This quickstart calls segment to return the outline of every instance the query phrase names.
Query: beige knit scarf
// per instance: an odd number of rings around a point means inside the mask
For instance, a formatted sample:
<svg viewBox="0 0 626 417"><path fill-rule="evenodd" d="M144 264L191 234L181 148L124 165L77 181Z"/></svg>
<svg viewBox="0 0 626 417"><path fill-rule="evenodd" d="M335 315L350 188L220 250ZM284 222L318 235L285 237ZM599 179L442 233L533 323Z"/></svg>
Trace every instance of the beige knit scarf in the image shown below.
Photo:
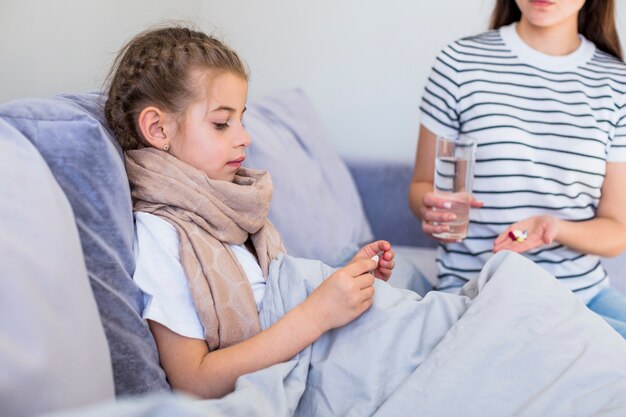
<svg viewBox="0 0 626 417"><path fill-rule="evenodd" d="M250 238L263 274L267 278L270 261L284 250L279 234L267 218L272 192L271 178L267 172L240 168L233 182L212 180L205 174L165 152L151 147L126 152L126 167L130 182L134 211L148 212L166 220L176 228L180 239L180 259L188 281L194 304L205 330L205 338L211 351L225 347L249 338L260 331L259 318L251 287L229 244L241 245Z"/></svg>

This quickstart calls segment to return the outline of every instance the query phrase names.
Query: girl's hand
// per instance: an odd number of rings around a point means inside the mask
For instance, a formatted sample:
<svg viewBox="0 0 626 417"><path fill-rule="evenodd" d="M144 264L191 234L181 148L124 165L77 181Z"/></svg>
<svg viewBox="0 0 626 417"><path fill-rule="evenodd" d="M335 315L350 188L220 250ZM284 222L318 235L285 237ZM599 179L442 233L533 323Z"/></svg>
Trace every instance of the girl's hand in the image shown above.
<svg viewBox="0 0 626 417"><path fill-rule="evenodd" d="M423 232L439 242L446 243L458 242L459 240L438 238L432 235L447 232L451 229L446 223L452 221L457 217L452 213L445 211L451 208L451 203L445 199L430 192L424 195L423 202L421 209L422 226ZM471 197L470 208L478 208L482 207L484 203Z"/></svg>
<svg viewBox="0 0 626 417"><path fill-rule="evenodd" d="M534 216L511 225L495 239L493 253L505 250L509 250L520 253L552 243L557 235L559 223L556 217L550 215ZM512 239L508 234L514 230L526 231L528 235L526 239L522 242L517 241Z"/></svg>
<svg viewBox="0 0 626 417"><path fill-rule="evenodd" d="M388 281L392 273L393 268L395 267L395 263L394 259L395 255L391 248L391 245L388 241L380 240L368 244L359 250L350 262L351 263L363 259L369 259L381 252L383 252L379 257L378 263L376 267L372 272L375 277L384 281Z"/></svg>
<svg viewBox="0 0 626 417"><path fill-rule="evenodd" d="M374 260L367 258L351 262L346 266L338 270L330 276L303 302L302 306L306 308L311 319L316 321L322 333L334 328L340 327L350 322L359 316L373 304L374 291L373 284L375 279L369 272L375 268L376 264Z"/></svg>

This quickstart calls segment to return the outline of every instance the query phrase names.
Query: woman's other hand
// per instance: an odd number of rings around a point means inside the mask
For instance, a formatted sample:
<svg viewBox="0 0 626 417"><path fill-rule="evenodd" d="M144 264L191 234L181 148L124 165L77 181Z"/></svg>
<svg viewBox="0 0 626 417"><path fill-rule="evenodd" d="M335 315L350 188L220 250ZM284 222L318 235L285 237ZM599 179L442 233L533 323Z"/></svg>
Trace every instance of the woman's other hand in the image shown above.
<svg viewBox="0 0 626 417"><path fill-rule="evenodd" d="M534 216L511 225L496 238L493 249L494 253L504 250L508 250L520 253L551 244L557 235L559 226L559 221L556 217L549 215L543 215L541 216ZM527 237L522 241L514 240L509 234L516 230L527 233Z"/></svg>

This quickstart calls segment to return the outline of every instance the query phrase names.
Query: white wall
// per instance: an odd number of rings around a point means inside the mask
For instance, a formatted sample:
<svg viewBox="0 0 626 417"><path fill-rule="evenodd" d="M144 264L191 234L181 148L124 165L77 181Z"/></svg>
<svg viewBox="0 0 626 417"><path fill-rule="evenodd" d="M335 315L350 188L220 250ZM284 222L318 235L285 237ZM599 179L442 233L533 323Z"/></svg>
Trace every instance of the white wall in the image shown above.
<svg viewBox="0 0 626 417"><path fill-rule="evenodd" d="M455 38L485 30L494 0L314 0L52 0L0 0L0 103L11 99L30 96L47 96L58 93L87 91L99 88L116 52L129 37L150 25L164 20L183 19L194 21L198 27L217 34L238 50L251 68L250 100L280 89L302 87L309 95L319 111L331 138L341 154L413 160L418 126L418 105L423 86L436 54L444 45ZM626 45L626 0L617 0L618 22L622 43Z"/></svg>
<svg viewBox="0 0 626 417"><path fill-rule="evenodd" d="M385 0L319 0L306 2L289 0L230 0L203 3L205 22L215 26L249 63L252 71L250 98L255 98L278 89L299 86L305 89L320 112L332 139L341 154L396 158L410 160L414 158L418 128L418 107L423 86L436 55L443 46L456 38L486 30L494 0ZM626 0L617 0L622 43L626 44Z"/></svg>
<svg viewBox="0 0 626 417"><path fill-rule="evenodd" d="M239 51L251 68L250 98L254 99L277 89L300 86L306 91L320 112L330 135L341 154L413 159L418 128L418 108L422 87L437 52L448 42L460 36L477 32L486 28L492 0L448 0L426 1L392 0L381 1L347 0L319 0L307 2L283 0L248 1L242 0L204 3L204 17L207 23L215 25L218 33L223 33L227 41Z"/></svg>
<svg viewBox="0 0 626 417"><path fill-rule="evenodd" d="M201 0L0 0L0 103L22 97L44 97L60 93L91 91L100 87L117 52L128 38L149 26L165 20L198 18L201 14Z"/></svg>

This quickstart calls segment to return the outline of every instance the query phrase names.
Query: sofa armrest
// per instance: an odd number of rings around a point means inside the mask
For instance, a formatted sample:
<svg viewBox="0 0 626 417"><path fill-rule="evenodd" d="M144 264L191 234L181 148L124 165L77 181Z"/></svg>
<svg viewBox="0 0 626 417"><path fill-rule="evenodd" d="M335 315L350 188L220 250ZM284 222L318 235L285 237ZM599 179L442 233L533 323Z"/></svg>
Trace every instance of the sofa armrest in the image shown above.
<svg viewBox="0 0 626 417"><path fill-rule="evenodd" d="M414 216L409 207L407 193L412 174L412 165L407 162L392 160L384 160L345 158L346 163L354 179L375 238L388 240L393 244L400 245L426 247L436 247L437 243L422 232L420 221Z"/></svg>

